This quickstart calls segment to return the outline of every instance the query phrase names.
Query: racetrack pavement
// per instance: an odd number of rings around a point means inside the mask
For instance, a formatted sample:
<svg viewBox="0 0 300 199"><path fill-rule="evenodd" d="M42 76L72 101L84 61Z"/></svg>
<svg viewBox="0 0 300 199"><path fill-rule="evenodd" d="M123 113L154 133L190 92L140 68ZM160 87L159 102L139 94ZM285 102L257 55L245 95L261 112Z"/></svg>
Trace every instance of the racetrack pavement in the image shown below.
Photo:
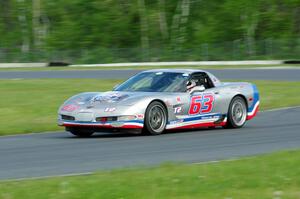
<svg viewBox="0 0 300 199"><path fill-rule="evenodd" d="M25 178L82 173L91 172L101 169L108 169L142 165L156 165L167 161L192 163L235 158L239 157L271 152L279 150L300 148L300 124L299 120L300 108L289 108L280 110L263 112L259 113L257 117L250 121L242 129L206 129L189 131L171 132L158 136L136 136L120 134L106 133L99 133L90 138L77 138L66 132L34 134L14 136L0 137L0 180L8 179Z"/></svg>
<svg viewBox="0 0 300 199"><path fill-rule="evenodd" d="M77 70L73 71L74 70L70 71L0 71L0 79L15 79L22 78L26 79L47 78L85 78L108 79L126 79L132 76L137 73L143 70ZM300 81L300 69L209 69L209 71L216 76L221 79L256 80L265 80L288 81Z"/></svg>

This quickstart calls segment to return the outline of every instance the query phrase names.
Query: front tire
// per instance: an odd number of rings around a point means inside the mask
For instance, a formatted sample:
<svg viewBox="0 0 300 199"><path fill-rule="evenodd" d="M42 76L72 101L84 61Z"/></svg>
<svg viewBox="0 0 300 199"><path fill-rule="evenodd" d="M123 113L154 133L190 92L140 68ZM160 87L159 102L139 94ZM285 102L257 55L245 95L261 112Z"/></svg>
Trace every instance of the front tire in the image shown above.
<svg viewBox="0 0 300 199"><path fill-rule="evenodd" d="M165 107L162 103L157 101L154 101L150 103L146 110L145 116L144 127L143 131L145 134L152 135L158 135L162 133L165 129L167 122L167 111Z"/></svg>
<svg viewBox="0 0 300 199"><path fill-rule="evenodd" d="M67 131L74 135L78 137L85 138L90 137L94 132L86 130L79 129L73 128L66 128L66 132Z"/></svg>
<svg viewBox="0 0 300 199"><path fill-rule="evenodd" d="M228 117L227 122L226 128L239 128L243 127L246 122L247 114L247 108L245 100L241 97L239 96L237 96L233 98L229 106L227 117Z"/></svg>

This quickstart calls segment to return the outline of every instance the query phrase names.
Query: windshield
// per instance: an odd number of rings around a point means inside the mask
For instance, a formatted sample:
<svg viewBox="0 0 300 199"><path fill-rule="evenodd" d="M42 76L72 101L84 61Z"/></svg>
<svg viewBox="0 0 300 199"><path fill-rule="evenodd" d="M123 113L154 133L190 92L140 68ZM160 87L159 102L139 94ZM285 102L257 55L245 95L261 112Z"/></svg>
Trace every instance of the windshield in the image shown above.
<svg viewBox="0 0 300 199"><path fill-rule="evenodd" d="M127 91L154 92L186 92L186 83L189 77L189 74L185 73L165 72L144 72L134 76L116 88L115 87L115 91Z"/></svg>

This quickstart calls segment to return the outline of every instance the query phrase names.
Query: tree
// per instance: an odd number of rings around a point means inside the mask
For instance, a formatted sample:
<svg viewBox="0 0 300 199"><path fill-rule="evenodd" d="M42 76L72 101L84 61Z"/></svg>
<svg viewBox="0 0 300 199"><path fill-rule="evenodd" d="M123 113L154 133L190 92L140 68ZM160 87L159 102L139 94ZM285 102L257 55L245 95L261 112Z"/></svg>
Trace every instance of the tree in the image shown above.
<svg viewBox="0 0 300 199"><path fill-rule="evenodd" d="M22 37L21 51L24 53L28 53L30 49L30 39L29 28L27 18L27 9L26 2L23 0L17 0L18 4L18 18L21 30L21 39Z"/></svg>
<svg viewBox="0 0 300 199"><path fill-rule="evenodd" d="M144 59L146 58L146 59L148 58L149 48L149 41L148 30L149 32L148 23L146 10L145 1L143 0L138 0L139 13L140 17L140 21L141 37L141 46L143 51Z"/></svg>

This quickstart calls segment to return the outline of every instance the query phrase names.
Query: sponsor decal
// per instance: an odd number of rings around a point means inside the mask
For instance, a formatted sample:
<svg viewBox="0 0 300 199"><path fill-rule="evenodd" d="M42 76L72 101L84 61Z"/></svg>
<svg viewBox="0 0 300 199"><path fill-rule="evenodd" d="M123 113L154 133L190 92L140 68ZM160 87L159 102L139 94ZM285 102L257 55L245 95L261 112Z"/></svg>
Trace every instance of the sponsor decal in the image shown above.
<svg viewBox="0 0 300 199"><path fill-rule="evenodd" d="M117 102L121 101L126 98L130 96L126 94L116 93L107 93L109 94L99 95L94 97L91 101L94 102Z"/></svg>
<svg viewBox="0 0 300 199"><path fill-rule="evenodd" d="M144 119L144 114L138 114L137 117L139 119Z"/></svg>
<svg viewBox="0 0 300 199"><path fill-rule="evenodd" d="M113 112L117 109L114 107L107 107L109 108L105 108L104 111L105 112Z"/></svg>
<svg viewBox="0 0 300 199"><path fill-rule="evenodd" d="M174 109L174 113L177 114L181 113L183 110L183 108L181 107L175 107Z"/></svg>
<svg viewBox="0 0 300 199"><path fill-rule="evenodd" d="M184 120L182 119L180 120L170 121L170 124L175 124L184 122Z"/></svg>
<svg viewBox="0 0 300 199"><path fill-rule="evenodd" d="M72 112L79 108L79 106L71 104L69 105L65 105L61 110L63 111Z"/></svg>
<svg viewBox="0 0 300 199"><path fill-rule="evenodd" d="M204 120L207 119L211 119L216 117L210 116L206 116L201 118Z"/></svg>

